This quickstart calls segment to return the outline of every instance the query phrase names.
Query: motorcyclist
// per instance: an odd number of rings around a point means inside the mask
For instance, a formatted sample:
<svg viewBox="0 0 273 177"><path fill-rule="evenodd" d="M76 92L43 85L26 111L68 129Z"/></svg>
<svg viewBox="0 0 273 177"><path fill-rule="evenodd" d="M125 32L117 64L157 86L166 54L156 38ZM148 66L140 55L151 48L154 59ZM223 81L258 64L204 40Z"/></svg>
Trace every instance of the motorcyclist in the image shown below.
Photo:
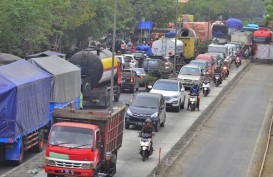
<svg viewBox="0 0 273 177"><path fill-rule="evenodd" d="M220 82L222 85L222 71L220 66L216 66L214 70L214 75L213 80L214 78L214 84L216 80L215 81L215 76L217 73L220 77Z"/></svg>
<svg viewBox="0 0 273 177"><path fill-rule="evenodd" d="M189 95L192 96L197 96L197 107L198 111L200 111L199 107L200 103L200 99L199 90L200 92L199 86L197 82L194 82L193 86L190 91ZM189 100L188 103L187 110L189 110L190 102Z"/></svg>
<svg viewBox="0 0 273 177"><path fill-rule="evenodd" d="M151 150L153 153L153 144L152 137L153 137L155 133L154 134L155 130L154 127L153 127L151 119L146 119L145 124L141 130L139 135L140 137L143 133L146 134L150 134L151 142Z"/></svg>
<svg viewBox="0 0 273 177"><path fill-rule="evenodd" d="M227 71L227 77L229 74L229 63L227 61L223 61L222 66L222 68L226 67Z"/></svg>
<svg viewBox="0 0 273 177"><path fill-rule="evenodd" d="M98 175L98 173L103 173L108 175L105 177L113 177L116 172L116 165L112 160L112 153L110 152L106 152L105 155L105 160L101 161L97 166L94 173L96 175Z"/></svg>

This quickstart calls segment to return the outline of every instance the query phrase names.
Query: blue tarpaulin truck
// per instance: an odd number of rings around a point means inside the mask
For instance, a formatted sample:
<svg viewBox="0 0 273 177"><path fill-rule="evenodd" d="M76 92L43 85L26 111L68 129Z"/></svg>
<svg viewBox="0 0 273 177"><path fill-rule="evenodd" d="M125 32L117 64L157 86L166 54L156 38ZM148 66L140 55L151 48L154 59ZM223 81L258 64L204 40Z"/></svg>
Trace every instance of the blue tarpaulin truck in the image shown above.
<svg viewBox="0 0 273 177"><path fill-rule="evenodd" d="M0 160L5 161L5 160L14 161L18 164L22 163L25 152L29 150L42 151L44 131L49 122L48 115L49 117L49 108L51 89L51 75L48 73L36 67L24 60L20 60L7 65L0 66Z"/></svg>

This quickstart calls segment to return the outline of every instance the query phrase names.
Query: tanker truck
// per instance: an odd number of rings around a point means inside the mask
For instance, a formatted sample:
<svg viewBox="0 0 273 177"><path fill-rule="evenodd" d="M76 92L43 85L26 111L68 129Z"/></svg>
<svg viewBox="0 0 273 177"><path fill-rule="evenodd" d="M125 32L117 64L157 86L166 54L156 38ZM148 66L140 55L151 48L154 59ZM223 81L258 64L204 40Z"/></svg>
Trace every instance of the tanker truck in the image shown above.
<svg viewBox="0 0 273 177"><path fill-rule="evenodd" d="M77 66L81 68L81 78L82 82L81 85L81 89L83 96L83 101L85 105L92 106L102 106L106 108L109 107L110 103L111 76L112 60L112 52L106 49L99 49L95 47L91 47L83 51L78 52L71 57L70 62ZM115 57L114 62L114 88L113 86L114 94L114 101L117 102L119 101L121 84L122 82L120 66L117 59Z"/></svg>

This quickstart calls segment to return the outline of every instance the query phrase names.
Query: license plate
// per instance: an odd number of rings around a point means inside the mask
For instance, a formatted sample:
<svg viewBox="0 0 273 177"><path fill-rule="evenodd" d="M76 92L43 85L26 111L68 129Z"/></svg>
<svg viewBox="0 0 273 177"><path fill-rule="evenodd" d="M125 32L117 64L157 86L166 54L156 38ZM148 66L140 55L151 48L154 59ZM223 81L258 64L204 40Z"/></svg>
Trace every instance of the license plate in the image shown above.
<svg viewBox="0 0 273 177"><path fill-rule="evenodd" d="M204 89L205 90L207 90L206 86Z"/></svg>
<svg viewBox="0 0 273 177"><path fill-rule="evenodd" d="M61 170L61 173L65 174L74 175L74 171L70 170Z"/></svg>
<svg viewBox="0 0 273 177"><path fill-rule="evenodd" d="M143 123L141 122L136 123L139 125L143 125Z"/></svg>
<svg viewBox="0 0 273 177"><path fill-rule="evenodd" d="M217 77L216 75L216 79L219 79L218 75Z"/></svg>

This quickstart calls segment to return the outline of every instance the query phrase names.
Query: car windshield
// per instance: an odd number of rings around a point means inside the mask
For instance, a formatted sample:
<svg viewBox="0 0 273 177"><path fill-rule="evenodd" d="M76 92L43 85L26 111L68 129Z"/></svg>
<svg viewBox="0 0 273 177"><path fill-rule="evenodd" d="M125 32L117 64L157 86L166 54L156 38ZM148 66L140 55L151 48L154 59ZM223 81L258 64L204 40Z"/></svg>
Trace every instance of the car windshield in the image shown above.
<svg viewBox="0 0 273 177"><path fill-rule="evenodd" d="M125 62L131 62L131 61L133 58L129 56L126 56L125 58Z"/></svg>
<svg viewBox="0 0 273 177"><path fill-rule="evenodd" d="M137 107L150 108L157 109L159 104L158 99L149 97L141 96L137 97L136 98L132 103L132 106Z"/></svg>
<svg viewBox="0 0 273 177"><path fill-rule="evenodd" d="M122 76L125 77L131 77L131 71L129 70L123 70L122 72Z"/></svg>
<svg viewBox="0 0 273 177"><path fill-rule="evenodd" d="M49 144L55 146L62 146L72 148L92 148L93 146L93 131L89 129L85 128L72 127L68 126L55 126L51 128L50 139Z"/></svg>
<svg viewBox="0 0 273 177"><path fill-rule="evenodd" d="M188 75L199 76L200 75L199 70L198 68L190 67L182 67L179 74L182 75Z"/></svg>
<svg viewBox="0 0 273 177"><path fill-rule="evenodd" d="M145 72L144 68L135 68L134 70L136 71L137 75L141 74L145 74Z"/></svg>
<svg viewBox="0 0 273 177"><path fill-rule="evenodd" d="M135 57L139 58L143 57L143 53L132 53Z"/></svg>
<svg viewBox="0 0 273 177"><path fill-rule="evenodd" d="M176 82L172 82L158 81L160 82L156 82L153 87L153 89L159 90L170 91L178 91L178 84Z"/></svg>
<svg viewBox="0 0 273 177"><path fill-rule="evenodd" d="M202 69L206 69L206 63L202 62L193 61L193 62L190 63L196 65L197 65L201 67Z"/></svg>

